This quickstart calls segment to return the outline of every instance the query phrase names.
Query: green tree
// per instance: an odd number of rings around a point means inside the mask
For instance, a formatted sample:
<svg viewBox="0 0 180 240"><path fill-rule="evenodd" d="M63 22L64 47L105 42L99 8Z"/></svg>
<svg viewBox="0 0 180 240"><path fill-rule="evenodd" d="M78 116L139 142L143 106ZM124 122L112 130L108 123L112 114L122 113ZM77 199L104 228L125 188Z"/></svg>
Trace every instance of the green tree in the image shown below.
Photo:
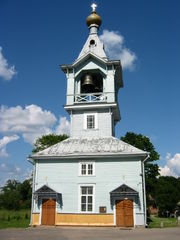
<svg viewBox="0 0 180 240"><path fill-rule="evenodd" d="M11 209L17 210L23 208L30 208L31 204L32 185L31 183L32 179L27 179L21 183L15 180L8 180L4 186L4 187L1 188L0 197L0 207L3 208L10 210L13 210Z"/></svg>
<svg viewBox="0 0 180 240"><path fill-rule="evenodd" d="M48 135L44 135L36 140L35 144L34 145L34 150L33 148L32 153L35 153L45 149L55 144L68 138L69 137L65 134L61 135L50 134Z"/></svg>
<svg viewBox="0 0 180 240"><path fill-rule="evenodd" d="M159 211L159 215L162 216L167 216L167 211L170 213L174 213L175 209L177 208L177 204L180 200L180 179L170 176L161 176L160 178L159 176L156 186L155 195L156 201Z"/></svg>
<svg viewBox="0 0 180 240"><path fill-rule="evenodd" d="M141 134L137 134L132 132L127 132L125 136L120 138L122 139L121 140L132 145L137 148L141 149L141 150L149 152L149 158L145 163L145 168L146 186L146 190L147 196L151 195L154 199L155 195L155 186L157 182L157 178L159 175L159 168L157 163L154 162L159 159L159 155L158 153L148 137ZM148 200L149 198L148 196L147 198L147 203L149 204Z"/></svg>
<svg viewBox="0 0 180 240"><path fill-rule="evenodd" d="M20 207L20 191L19 193L20 183L18 181L14 180L8 180L5 185L6 186L2 187L1 196L2 206L7 209L11 210L13 209L18 210Z"/></svg>
<svg viewBox="0 0 180 240"><path fill-rule="evenodd" d="M32 179L27 179L22 183L20 184L19 188L20 196L20 200L21 204L20 207L26 209L31 207L31 203L32 189L32 183L31 185Z"/></svg>

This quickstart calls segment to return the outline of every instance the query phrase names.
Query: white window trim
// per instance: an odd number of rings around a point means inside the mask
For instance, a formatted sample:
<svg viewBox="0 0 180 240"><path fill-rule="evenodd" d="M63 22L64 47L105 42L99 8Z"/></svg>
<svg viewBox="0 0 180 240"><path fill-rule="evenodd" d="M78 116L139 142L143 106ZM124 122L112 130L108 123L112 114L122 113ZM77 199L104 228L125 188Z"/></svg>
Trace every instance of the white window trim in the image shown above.
<svg viewBox="0 0 180 240"><path fill-rule="evenodd" d="M87 112L89 113L84 113L84 123L83 123L85 131L86 130L91 130L98 129L98 113L96 112ZM89 129L87 127L87 116L89 115L93 115L95 119L95 128Z"/></svg>
<svg viewBox="0 0 180 240"><path fill-rule="evenodd" d="M95 213L95 184L90 183L88 184L79 184L78 191L78 212L81 213L87 214L91 214ZM81 211L81 187L93 187L93 201L92 210L91 212L85 211Z"/></svg>
<svg viewBox="0 0 180 240"><path fill-rule="evenodd" d="M88 177L95 176L95 161L87 161L89 162L84 161L80 161L79 164L79 176L84 177ZM92 175L88 175L86 170L86 175L82 175L81 171L82 167L81 169L82 164L87 164L85 165L92 164L93 164L93 174ZM88 170L88 168L85 169Z"/></svg>

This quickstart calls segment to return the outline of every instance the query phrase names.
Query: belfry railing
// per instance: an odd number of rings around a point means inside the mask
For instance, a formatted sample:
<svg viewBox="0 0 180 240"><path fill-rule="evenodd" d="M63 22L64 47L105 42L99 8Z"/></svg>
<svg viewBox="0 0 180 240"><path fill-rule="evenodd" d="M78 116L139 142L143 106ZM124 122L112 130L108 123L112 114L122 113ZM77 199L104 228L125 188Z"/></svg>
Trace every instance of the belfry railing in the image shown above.
<svg viewBox="0 0 180 240"><path fill-rule="evenodd" d="M86 93L88 94L76 94L75 97L75 102L78 103L84 103L88 102L86 103L93 102L106 102L107 100L107 96L103 93L88 93L90 94Z"/></svg>

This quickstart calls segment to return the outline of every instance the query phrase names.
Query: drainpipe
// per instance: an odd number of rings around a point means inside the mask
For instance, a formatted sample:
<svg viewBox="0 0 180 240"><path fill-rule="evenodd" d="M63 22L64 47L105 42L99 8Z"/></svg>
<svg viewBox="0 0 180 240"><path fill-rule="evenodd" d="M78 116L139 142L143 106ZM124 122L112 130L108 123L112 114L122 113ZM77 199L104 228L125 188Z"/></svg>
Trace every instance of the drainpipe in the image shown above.
<svg viewBox="0 0 180 240"><path fill-rule="evenodd" d="M143 178L143 191L144 205L144 218L145 226L147 226L147 208L146 199L146 195L145 180L145 170L144 165L146 161L149 157L149 152L148 154L144 160L142 162L142 172L143 176L142 174Z"/></svg>
<svg viewBox="0 0 180 240"><path fill-rule="evenodd" d="M30 222L30 226L32 226L32 217L34 206L34 194L35 184L35 180L36 166L34 160L29 157L28 156L27 161L29 161L33 166L33 179L32 188L32 192L31 207L31 215Z"/></svg>

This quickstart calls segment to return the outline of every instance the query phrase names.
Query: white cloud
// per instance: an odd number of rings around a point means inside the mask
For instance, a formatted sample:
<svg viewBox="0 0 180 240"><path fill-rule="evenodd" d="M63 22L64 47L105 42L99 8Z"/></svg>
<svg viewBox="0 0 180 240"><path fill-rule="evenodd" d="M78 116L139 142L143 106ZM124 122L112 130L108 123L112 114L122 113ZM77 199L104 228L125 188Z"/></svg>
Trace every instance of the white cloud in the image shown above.
<svg viewBox="0 0 180 240"><path fill-rule="evenodd" d="M105 45L107 45L107 46L108 51L110 47L112 47L121 45L122 46L124 42L124 38L119 32L115 31L103 30L103 32L101 36L100 34L100 39L102 40Z"/></svg>
<svg viewBox="0 0 180 240"><path fill-rule="evenodd" d="M59 120L59 124L56 128L56 134L65 134L69 135L70 133L70 123L67 119L66 117L62 117L60 116Z"/></svg>
<svg viewBox="0 0 180 240"><path fill-rule="evenodd" d="M43 135L51 133L62 134L69 134L70 130L70 124L66 117L62 117L60 116L58 121L53 113L49 111L44 110L40 107L36 105L31 105L24 107L19 106L13 107L0 106L0 134L4 136L0 140L0 157L1 161L0 166L0 186L4 185L5 182L9 179L14 179L23 180L27 178L31 175L31 170L23 169L10 161L10 159L3 159L9 155L7 154L6 147L10 142L18 140L22 136L25 141L31 144L33 144L35 140Z"/></svg>
<svg viewBox="0 0 180 240"><path fill-rule="evenodd" d="M2 47L0 47L0 78L1 76L4 80L8 80L7 81L12 79L13 76L17 73L15 69L15 68L14 64L13 66L8 66L8 62L7 61L4 57L2 53Z"/></svg>
<svg viewBox="0 0 180 240"><path fill-rule="evenodd" d="M23 137L25 141L30 143L32 144L36 138L44 134L48 134L48 133L52 132L51 128L56 122L56 118L52 112L46 110L42 110L42 108L36 105L29 105L24 108L24 110L21 106L11 107L10 108L3 106L1 106L0 111L0 132L6 134L14 133L15 134L22 134Z"/></svg>
<svg viewBox="0 0 180 240"><path fill-rule="evenodd" d="M8 157L8 152L7 154L6 148L7 144L9 144L11 142L15 141L19 139L19 136L15 135L11 135L13 136L5 136L1 139L0 140L0 157Z"/></svg>
<svg viewBox="0 0 180 240"><path fill-rule="evenodd" d="M180 153L176 153L172 158L170 153L167 153L166 157L166 161L167 161L165 166L164 167L160 167L160 174L163 176L170 176L179 177L180 175Z"/></svg>
<svg viewBox="0 0 180 240"><path fill-rule="evenodd" d="M130 70L133 70L135 65L135 61L137 58L136 54L126 47L124 43L124 38L119 32L115 31L103 30L103 32L100 36L101 41L104 43L105 47L105 49L110 59L120 59L121 61L122 67Z"/></svg>
<svg viewBox="0 0 180 240"><path fill-rule="evenodd" d="M53 132L53 129L55 129L55 133L58 134L62 134L64 133L69 135L70 129L70 124L66 117L60 117L59 119L59 123L57 123L57 120L55 116L52 112L45 110L44 110L40 107L36 105L29 105L24 108L20 107L22 106L10 107L10 108L3 106L0 107L0 133L4 135L15 134L21 134L25 141L31 144L33 144L35 140L39 137Z"/></svg>
<svg viewBox="0 0 180 240"><path fill-rule="evenodd" d="M164 167L160 167L159 170L160 168L160 175L163 176L172 176L173 174L170 169L166 164Z"/></svg>
<svg viewBox="0 0 180 240"><path fill-rule="evenodd" d="M11 179L15 179L20 181L24 181L25 179L29 179L31 177L32 173L32 169L28 168L29 169L23 169L18 166L12 162L6 161L7 162L2 162L0 165L0 187L5 185L3 184L5 184L7 180Z"/></svg>

